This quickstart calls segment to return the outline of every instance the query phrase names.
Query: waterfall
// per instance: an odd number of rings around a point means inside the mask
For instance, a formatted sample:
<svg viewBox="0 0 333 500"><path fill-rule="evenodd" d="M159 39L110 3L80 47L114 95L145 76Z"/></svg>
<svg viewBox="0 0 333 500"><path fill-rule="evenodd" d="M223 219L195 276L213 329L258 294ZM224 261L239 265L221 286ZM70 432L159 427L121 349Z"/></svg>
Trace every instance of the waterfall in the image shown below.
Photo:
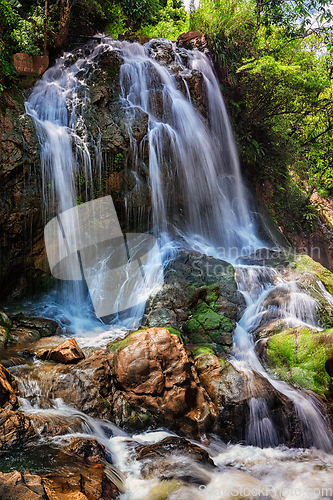
<svg viewBox="0 0 333 500"><path fill-rule="evenodd" d="M236 148L226 110L217 79L207 56L197 51L178 50L170 41L162 39L163 44L168 52L172 64L180 66L184 75L194 68L203 75L203 91L206 97L208 121L204 121L202 116L192 104L185 78L182 79L188 91L184 95L180 90L175 77L169 68L153 59L156 41L151 41L143 47L137 44L115 45L124 57L124 63L121 67L120 78L123 100L130 106L140 106L149 116L149 166L153 211L153 225L158 234L180 237L190 246L215 255L221 250L238 249L238 256L244 248L249 250L263 246L256 234L255 224L248 200L248 195L242 181Z"/></svg>
<svg viewBox="0 0 333 500"><path fill-rule="evenodd" d="M247 303L247 307L235 331L234 338L232 362L238 369L257 372L264 376L276 390L288 397L293 403L297 414L303 426L303 434L304 446L312 446L332 452L332 442L327 423L321 413L316 400L312 397L307 397L284 382L275 379L262 367L254 348L253 333L258 325L264 320L264 324L277 318L285 320L286 328L303 325L312 328L320 329L317 320L315 310L317 304L314 299L297 289L297 283L285 281L278 271L272 268L258 267L237 267L236 276L238 288L243 294ZM250 410L251 420L249 432L249 443L259 446L276 446L277 439L265 401L252 399L250 402ZM282 298L282 301L274 303L273 307L268 305L270 296Z"/></svg>
<svg viewBox="0 0 333 500"><path fill-rule="evenodd" d="M83 213L86 209L85 221L105 219L102 203L95 200L94 182L101 174L101 152L98 138L92 142L85 125L85 111L89 104L89 79L97 67L101 54L115 50L124 59L120 69L120 102L126 117L125 124L130 138L133 175L138 177L135 169L144 163L143 146L138 147L133 137L132 128L138 106L148 117L148 132L142 143L148 142L150 187L153 217L151 229L160 243L161 253L175 244L195 248L214 255L236 251L236 256L262 246L256 234L254 215L250 210L247 192L242 182L236 149L219 85L207 56L196 51L179 50L169 41L160 39L169 54L171 66L167 67L156 60L154 50L156 40L143 46L104 38L99 45L93 42L75 55L63 54L35 86L26 104L26 111L33 118L40 143L45 217L49 222L45 229L45 238L51 270L54 276L62 279L62 301L66 308L70 303L75 312L86 302L85 311L92 316L92 303L98 316L102 317L126 309L130 310L126 326L138 324L143 313L145 301L162 279L156 255L158 248L148 254L145 264L145 285L139 283L140 273L137 269L133 279L132 269L125 263L130 249L112 249L116 237L121 238L122 232L119 223L104 226L104 234L113 234L112 244L105 248L106 237L95 236L96 228L83 228L86 236L81 238ZM207 112L206 121L191 102L185 76L194 69L202 76ZM85 185L85 208L79 206L77 185L83 177ZM182 82L187 88L185 95L181 92L171 65L177 65ZM109 269L111 265L122 266L123 272L111 276ZM121 281L115 291L107 286L116 280ZM98 245L98 249L87 250L84 245L92 245ZM111 220L118 219L113 206ZM92 159L90 152L92 148L96 153ZM110 305L118 303L118 309Z"/></svg>
<svg viewBox="0 0 333 500"><path fill-rule="evenodd" d="M77 205L76 178L84 173L87 204L95 202L94 173L101 173L101 152L98 140L93 144L96 154L93 159L84 120L85 107L89 104L88 79L98 66L100 55L115 50L123 60L119 76L120 89L119 101L126 116L124 123L130 139L133 174L138 179L137 170L147 162L144 152L147 143L149 151L149 176L152 210L151 231L158 241L161 255L166 248L179 247L191 248L232 261L232 252L237 257L263 246L257 233L255 213L251 209L251 198L242 180L236 148L219 85L208 57L200 52L180 50L168 40L151 41L144 46L134 43L114 41L105 37L101 43L88 46L75 59L72 54L64 54L36 85L26 105L27 112L34 120L40 143L46 220L55 218L57 253L65 252L58 242L67 239L67 245L80 250L80 259L75 260L80 277L69 282L70 293L63 294L63 301L76 307L76 315L92 314L82 296L87 293L80 274L85 276L92 303L109 294L114 304L127 304L126 309L132 309L126 327L138 325L144 311L145 300L160 282L160 272L155 255L148 256L141 267L136 268L138 281L142 268L154 268L158 272L146 278L144 291L134 285L131 292L126 291L134 277L122 259L132 253L131 238L126 236L126 255L113 254L118 267L124 266L121 285L112 289L99 276L108 271L111 251L107 245L103 247L103 258L95 266L85 267L85 252L76 231L82 210ZM264 369L255 354L252 334L260 324L282 318L289 327L302 325L316 327L315 301L300 290L296 282L285 282L278 272L270 268L239 267L237 271L238 287L245 297L247 308L237 327L234 338L233 364L250 375L255 371L267 378L273 387L291 400L303 425L304 444L331 451L332 445L325 422L313 399L272 378ZM265 401L252 398L250 404L251 423L248 432L249 443L259 446L276 446L278 439ZM186 79L194 70L201 75L205 113L204 117L192 102ZM137 145L132 132L137 108L148 115L148 131L141 144ZM169 63L158 61L156 43L163 43ZM277 296L287 297L283 304L267 307L267 300L275 301ZM143 296L133 309L132 297ZM116 237L123 237L117 220ZM97 212L92 211L89 218L95 220ZM90 257L95 251L91 244ZM123 300L125 292L128 301Z"/></svg>

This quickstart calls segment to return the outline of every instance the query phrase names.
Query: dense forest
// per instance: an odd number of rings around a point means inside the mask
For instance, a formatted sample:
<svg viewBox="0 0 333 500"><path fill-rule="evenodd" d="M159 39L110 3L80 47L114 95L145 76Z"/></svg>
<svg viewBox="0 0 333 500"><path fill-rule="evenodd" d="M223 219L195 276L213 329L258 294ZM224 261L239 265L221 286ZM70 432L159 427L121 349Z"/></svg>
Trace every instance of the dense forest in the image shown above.
<svg viewBox="0 0 333 500"><path fill-rule="evenodd" d="M0 0L0 92L22 84L13 65L13 53L25 52L34 56L48 54L53 60L63 47L68 36L87 35L104 32L116 38L140 39L163 37L175 40L182 33L190 30L204 33L219 78L235 131L244 171L255 186L274 220L289 233L295 233L306 230L313 231L317 228L319 214L326 220L325 199L333 194L332 89L333 66L332 15L329 3L325 0L294 1L276 0L201 0L197 6L192 0L188 13L181 0L44 0Z"/></svg>

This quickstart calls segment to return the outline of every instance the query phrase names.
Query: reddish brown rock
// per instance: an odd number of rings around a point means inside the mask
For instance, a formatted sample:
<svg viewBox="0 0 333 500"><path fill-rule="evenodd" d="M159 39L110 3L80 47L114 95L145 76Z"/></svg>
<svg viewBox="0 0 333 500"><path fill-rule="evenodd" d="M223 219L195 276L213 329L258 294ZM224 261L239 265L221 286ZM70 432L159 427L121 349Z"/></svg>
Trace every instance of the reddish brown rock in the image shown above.
<svg viewBox="0 0 333 500"><path fill-rule="evenodd" d="M185 350L178 337L170 334L168 330L161 328L150 328L144 331L139 331L132 334L120 343L114 355L112 366L117 387L121 390L129 403L137 408L142 408L154 415L158 415L174 427L182 427L187 425L189 430L195 426L198 433L198 426L205 426L208 422L212 410L202 389L198 384Z"/></svg>
<svg viewBox="0 0 333 500"><path fill-rule="evenodd" d="M12 386L13 382L13 378L9 371L0 363L0 407L7 407L11 408L17 404L17 398L14 390Z"/></svg>
<svg viewBox="0 0 333 500"><path fill-rule="evenodd" d="M21 413L3 409L5 410L0 410L0 453L3 452L12 451L22 446L36 438L38 435L31 422L30 418Z"/></svg>
<svg viewBox="0 0 333 500"><path fill-rule="evenodd" d="M36 74L43 74L49 66L49 60L48 56L39 56L33 57L26 53L16 53L13 57L13 63L17 71L20 76L24 76Z"/></svg>
<svg viewBox="0 0 333 500"><path fill-rule="evenodd" d="M85 358L85 356L74 338L71 338L54 348L48 351L44 351L42 359L51 360L60 363L67 364L76 363Z"/></svg>
<svg viewBox="0 0 333 500"><path fill-rule="evenodd" d="M180 47L191 50L195 49L202 50L206 48L207 48L207 42L205 36L205 35L200 32L196 31L191 31L182 34L178 37L177 42L177 46Z"/></svg>
<svg viewBox="0 0 333 500"><path fill-rule="evenodd" d="M265 402L272 422L276 430L279 442L286 443L290 446L300 446L302 437L301 425L293 404L286 396L276 390L268 380L259 373L250 370L242 372L234 367L230 362L219 359L214 354L204 354L197 357L195 361L195 367L201 382L215 406L218 417L215 423L215 431L226 441L238 441L247 439L247 432L251 415L250 410L251 401Z"/></svg>
<svg viewBox="0 0 333 500"><path fill-rule="evenodd" d="M79 473L73 474L68 477L61 474L50 474L42 476L43 482L47 495L50 500L113 500L118 498L119 493L117 488L105 474L103 465L96 465Z"/></svg>
<svg viewBox="0 0 333 500"><path fill-rule="evenodd" d="M0 473L0 498L3 500L45 500L45 490L42 484L42 480L39 476L30 474L29 472L23 473L16 471L8 473Z"/></svg>

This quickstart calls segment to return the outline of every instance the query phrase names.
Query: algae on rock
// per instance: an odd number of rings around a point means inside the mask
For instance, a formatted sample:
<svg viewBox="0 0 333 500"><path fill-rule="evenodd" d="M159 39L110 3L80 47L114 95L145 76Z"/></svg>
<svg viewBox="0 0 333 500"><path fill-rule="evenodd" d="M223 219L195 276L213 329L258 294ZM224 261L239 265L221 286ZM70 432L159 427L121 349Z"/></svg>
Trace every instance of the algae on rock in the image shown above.
<svg viewBox="0 0 333 500"><path fill-rule="evenodd" d="M333 329L320 331L303 327L291 328L267 339L265 349L265 355L268 365L275 375L281 379L296 386L314 391L321 396L326 398L332 396L332 379L326 370L327 362L333 358Z"/></svg>

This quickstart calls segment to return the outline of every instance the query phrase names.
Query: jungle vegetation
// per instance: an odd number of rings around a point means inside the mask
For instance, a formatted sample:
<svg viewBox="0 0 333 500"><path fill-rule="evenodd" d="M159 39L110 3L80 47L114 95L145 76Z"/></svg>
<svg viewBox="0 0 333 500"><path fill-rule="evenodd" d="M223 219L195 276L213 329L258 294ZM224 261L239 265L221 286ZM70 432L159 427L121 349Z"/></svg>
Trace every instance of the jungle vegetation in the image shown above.
<svg viewBox="0 0 333 500"><path fill-rule="evenodd" d="M203 32L221 82L221 86L233 124L244 171L261 192L274 219L291 232L316 229L319 214L325 211L324 197L333 196L333 15L328 0L200 0L197 6L193 0L187 13L181 0L0 0L0 91L16 83L18 78L12 60L14 52L26 52L32 55L49 54L54 58L65 42L68 35L91 35L103 31L116 38L134 36L165 37L174 40L183 32L190 30Z"/></svg>

